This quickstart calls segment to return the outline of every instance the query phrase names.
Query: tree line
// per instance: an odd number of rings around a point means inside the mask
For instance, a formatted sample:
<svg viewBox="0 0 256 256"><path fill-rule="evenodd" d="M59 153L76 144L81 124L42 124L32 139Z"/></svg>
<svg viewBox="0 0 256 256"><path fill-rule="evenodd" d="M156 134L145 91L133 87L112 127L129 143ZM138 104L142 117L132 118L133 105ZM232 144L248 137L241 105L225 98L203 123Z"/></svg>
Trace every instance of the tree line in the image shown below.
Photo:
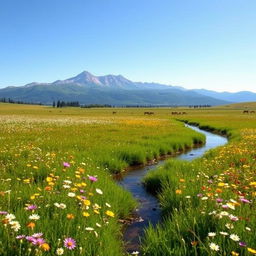
<svg viewBox="0 0 256 256"><path fill-rule="evenodd" d="M10 98L8 98L2 97L4 98L0 98L0 102L5 103L20 104L36 105L44 105L41 103L29 102L18 100L14 100Z"/></svg>

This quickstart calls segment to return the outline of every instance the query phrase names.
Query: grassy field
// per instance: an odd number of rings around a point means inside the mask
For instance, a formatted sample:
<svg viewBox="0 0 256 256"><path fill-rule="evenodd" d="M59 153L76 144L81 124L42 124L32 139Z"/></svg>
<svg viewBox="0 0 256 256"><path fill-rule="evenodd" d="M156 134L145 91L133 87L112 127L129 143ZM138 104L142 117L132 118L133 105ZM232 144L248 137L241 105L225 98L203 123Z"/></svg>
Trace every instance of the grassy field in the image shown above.
<svg viewBox="0 0 256 256"><path fill-rule="evenodd" d="M172 118L170 109L154 109L154 115L144 115L144 109L115 109L116 114L112 114L113 109L88 109L72 108L54 109L50 107L7 104L0 104L0 170L1 174L0 185L0 256L57 255L83 255L112 256L125 255L123 243L121 237L121 227L119 220L127 217L135 206L136 202L129 193L118 186L112 178L113 174L122 172L127 166L141 164L161 155L182 150L204 140L203 136L187 129L182 123Z"/></svg>
<svg viewBox="0 0 256 256"><path fill-rule="evenodd" d="M205 156L190 163L182 161L170 160L162 167L155 171L148 173L144 180L145 186L151 191L158 195L163 212L163 222L155 228L151 227L147 229L145 238L143 242L143 254L152 256L169 255L181 256L190 255L256 255L256 242L255 238L256 226L256 208L255 204L256 190L256 113L243 113L243 109L252 111L256 109L256 103L244 104L231 105L205 110L189 110L189 115L181 119L200 126L205 129L227 135L230 139L229 144L208 152Z"/></svg>

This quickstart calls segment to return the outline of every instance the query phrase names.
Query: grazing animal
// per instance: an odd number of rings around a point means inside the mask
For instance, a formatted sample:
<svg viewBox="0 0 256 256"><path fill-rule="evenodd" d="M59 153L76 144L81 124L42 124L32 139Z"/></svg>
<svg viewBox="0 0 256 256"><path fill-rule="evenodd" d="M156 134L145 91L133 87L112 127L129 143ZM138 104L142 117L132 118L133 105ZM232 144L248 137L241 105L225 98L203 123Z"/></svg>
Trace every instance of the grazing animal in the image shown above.
<svg viewBox="0 0 256 256"><path fill-rule="evenodd" d="M249 113L249 111L248 110L244 110L243 113L246 114L244 113Z"/></svg>
<svg viewBox="0 0 256 256"><path fill-rule="evenodd" d="M255 111L250 111L250 113L255 113Z"/></svg>
<svg viewBox="0 0 256 256"><path fill-rule="evenodd" d="M144 115L150 115L154 114L154 112L144 112Z"/></svg>
<svg viewBox="0 0 256 256"><path fill-rule="evenodd" d="M186 112L171 112L172 115L181 115L188 114Z"/></svg>
<svg viewBox="0 0 256 256"><path fill-rule="evenodd" d="M116 114L118 112L113 111L112 114Z"/></svg>

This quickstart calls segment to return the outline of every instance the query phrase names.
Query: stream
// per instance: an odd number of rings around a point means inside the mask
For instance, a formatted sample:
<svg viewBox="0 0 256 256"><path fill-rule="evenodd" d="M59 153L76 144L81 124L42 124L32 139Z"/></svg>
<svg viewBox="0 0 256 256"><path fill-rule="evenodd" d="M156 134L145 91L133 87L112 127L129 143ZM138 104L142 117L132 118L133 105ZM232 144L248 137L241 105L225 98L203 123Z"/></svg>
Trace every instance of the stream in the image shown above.
<svg viewBox="0 0 256 256"><path fill-rule="evenodd" d="M148 165L141 167L135 168L124 174L119 182L122 187L131 192L135 199L139 202L139 206L134 213L134 219L131 223L127 225L124 231L124 240L126 244L126 251L131 254L134 251L140 251L140 239L143 235L144 230L150 223L154 225L160 221L161 217L161 212L158 201L156 197L147 192L142 183L143 177L151 170L157 168L165 163L166 159L162 160L156 161ZM189 125L185 126L203 134L206 136L206 143L199 147L193 148L185 152L180 153L169 157L171 157L188 161L201 157L204 153L210 149L223 145L227 143L227 138L219 135L215 134L202 130L197 127Z"/></svg>

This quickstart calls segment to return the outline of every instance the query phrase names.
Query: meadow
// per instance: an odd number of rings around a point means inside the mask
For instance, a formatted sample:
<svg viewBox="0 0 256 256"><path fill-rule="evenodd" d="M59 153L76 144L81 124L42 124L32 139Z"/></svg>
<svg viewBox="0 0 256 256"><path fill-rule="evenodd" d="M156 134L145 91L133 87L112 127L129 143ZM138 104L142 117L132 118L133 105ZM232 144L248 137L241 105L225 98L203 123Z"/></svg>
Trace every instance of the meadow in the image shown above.
<svg viewBox="0 0 256 256"><path fill-rule="evenodd" d="M164 219L155 227L148 227L143 242L143 255L173 255L177 256L194 255L256 255L256 249L255 231L256 227L256 209L255 205L256 189L256 113L243 113L245 109L256 110L256 103L244 104L231 105L207 110L191 110L189 115L180 119L189 123L197 125L204 129L228 136L230 141L227 145L210 151L203 157L190 162L171 160L167 161L165 165L147 174L144 179L144 183L147 189L159 197Z"/></svg>
<svg viewBox="0 0 256 256"><path fill-rule="evenodd" d="M115 109L116 114L112 113L114 109L91 109L69 108L55 109L51 107L8 104L0 104L0 170L1 174L0 185L0 256L57 255L84 255L111 256L126 255L122 238L122 222L138 204L129 192L118 186L113 178L114 174L123 173L128 166L143 164L162 155L174 153L204 142L204 137L200 134L185 128L183 123L176 121L171 115L170 109L154 109L154 115L144 115L145 109Z"/></svg>

